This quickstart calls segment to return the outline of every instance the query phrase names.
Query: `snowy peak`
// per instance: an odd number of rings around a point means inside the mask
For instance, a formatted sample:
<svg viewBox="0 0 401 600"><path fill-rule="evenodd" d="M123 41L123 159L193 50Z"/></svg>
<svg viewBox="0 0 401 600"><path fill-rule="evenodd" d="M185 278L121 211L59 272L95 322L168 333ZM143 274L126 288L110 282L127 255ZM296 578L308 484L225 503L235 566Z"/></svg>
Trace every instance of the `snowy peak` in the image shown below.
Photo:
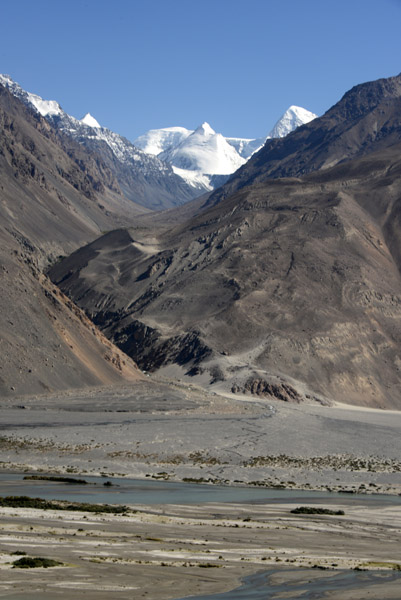
<svg viewBox="0 0 401 600"><path fill-rule="evenodd" d="M3 86L8 87L14 84L14 83L10 76L6 74L0 74L0 82Z"/></svg>
<svg viewBox="0 0 401 600"><path fill-rule="evenodd" d="M180 169L184 169L210 175L218 174L223 175L230 174L240 167L245 161L241 158L233 147L229 145L223 136L215 132L208 123L205 122L179 143L176 147L166 151L159 155L161 159Z"/></svg>
<svg viewBox="0 0 401 600"><path fill-rule="evenodd" d="M203 122L193 133L196 134L201 135L205 137L209 137L216 134L216 133L207 122Z"/></svg>
<svg viewBox="0 0 401 600"><path fill-rule="evenodd" d="M101 127L97 120L88 112L80 121L82 123L90 127L96 128L100 128Z"/></svg>
<svg viewBox="0 0 401 600"><path fill-rule="evenodd" d="M80 120L66 113L56 101L48 101L36 95L26 91L17 83L12 80L8 75L0 75L0 83L7 87L11 93L43 116L61 131L79 142L79 143L84 144L86 138L97 139L106 142L118 160L127 164L143 160L145 166L151 165L152 159L119 135L107 129L101 127L94 117L88 113ZM165 165L165 171L171 171L171 166ZM155 158L157 164L156 168L160 168L160 161ZM88 127L94 130L88 132Z"/></svg>
<svg viewBox="0 0 401 600"><path fill-rule="evenodd" d="M286 136L298 127L311 121L317 117L317 115L301 107L291 105L276 123L272 130L271 130L267 138L281 138Z"/></svg>

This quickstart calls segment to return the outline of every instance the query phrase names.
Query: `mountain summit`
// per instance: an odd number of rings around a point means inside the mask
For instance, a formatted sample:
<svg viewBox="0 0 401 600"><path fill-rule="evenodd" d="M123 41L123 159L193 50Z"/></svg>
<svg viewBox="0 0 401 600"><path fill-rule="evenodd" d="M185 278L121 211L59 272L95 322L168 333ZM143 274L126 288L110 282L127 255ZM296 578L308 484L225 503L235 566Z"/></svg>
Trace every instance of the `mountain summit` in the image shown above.
<svg viewBox="0 0 401 600"><path fill-rule="evenodd" d="M291 105L277 122L266 138L268 139L273 138L281 138L286 136L300 126L310 122L315 119L317 115L301 107Z"/></svg>
<svg viewBox="0 0 401 600"><path fill-rule="evenodd" d="M175 147L160 154L160 158L178 168L201 172L207 174L219 174L224 175L233 173L238 168L245 162L221 134L215 132L208 123L205 122L183 140Z"/></svg>
<svg viewBox="0 0 401 600"><path fill-rule="evenodd" d="M99 128L101 127L97 120L88 112L81 120L81 123L94 128Z"/></svg>

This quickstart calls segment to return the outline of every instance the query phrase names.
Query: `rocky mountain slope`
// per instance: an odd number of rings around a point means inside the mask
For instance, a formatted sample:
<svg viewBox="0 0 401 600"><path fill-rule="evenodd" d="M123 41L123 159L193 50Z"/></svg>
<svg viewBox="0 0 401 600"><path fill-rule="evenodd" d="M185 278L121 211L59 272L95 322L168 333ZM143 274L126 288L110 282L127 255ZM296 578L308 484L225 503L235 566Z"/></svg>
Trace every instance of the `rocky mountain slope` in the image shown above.
<svg viewBox="0 0 401 600"><path fill-rule="evenodd" d="M112 173L99 157L84 151L81 146L70 139L62 136L39 114L31 111L0 85L0 305L1 323L0 398L10 394L35 393L80 386L119 381L139 376L135 365L94 328L85 315L43 275L43 269L56 260L100 235L102 231L135 222L139 207L124 198Z"/></svg>
<svg viewBox="0 0 401 600"><path fill-rule="evenodd" d="M282 140L272 140L221 189L213 194L201 213L184 223L165 232L149 231L147 236L135 229L119 230L108 234L71 255L51 270L51 277L102 329L106 335L139 362L142 368L153 370L175 364L184 372L236 393L244 391L295 402L311 397L363 405L400 408L401 388L401 227L401 139L399 123L400 77L361 85L351 91L323 117L304 126ZM297 177L278 178L280 173L289 173Z"/></svg>
<svg viewBox="0 0 401 600"><path fill-rule="evenodd" d="M36 95L25 91L7 75L0 75L0 83L4 86L16 97L51 123L51 125L67 136L73 139L91 153L95 152L112 172L126 198L146 208L153 210L160 210L177 206L194 198L199 194L192 186L188 186L179 176L175 174L171 166L154 156L150 156L136 147L125 138L100 125L89 113L81 120L76 119L65 112L56 101L47 101Z"/></svg>

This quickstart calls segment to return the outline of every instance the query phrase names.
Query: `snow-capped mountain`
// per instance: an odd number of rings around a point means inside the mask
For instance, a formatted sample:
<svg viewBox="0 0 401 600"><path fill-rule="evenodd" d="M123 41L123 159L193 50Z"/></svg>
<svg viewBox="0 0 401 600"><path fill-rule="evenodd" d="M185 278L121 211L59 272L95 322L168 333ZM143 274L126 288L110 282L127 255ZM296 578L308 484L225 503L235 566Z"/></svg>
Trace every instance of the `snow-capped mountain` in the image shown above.
<svg viewBox="0 0 401 600"><path fill-rule="evenodd" d="M50 101L44 100L39 96L26 91L17 83L12 80L10 76L0 74L0 83L5 87L16 97L33 108L43 116L47 117L49 115L57 115L63 112L59 104L55 101Z"/></svg>
<svg viewBox="0 0 401 600"><path fill-rule="evenodd" d="M267 139L274 137L283 137L299 126L308 122L317 116L301 107L291 106L277 122L268 136L254 139L236 138L229 138L215 132L208 123L204 123L194 130L190 130L183 127L173 127L151 130L138 138L132 143L122 136L102 126L89 112L80 120L67 114L55 100L48 101L35 94L26 91L7 75L0 75L0 83L9 89L11 93L44 117L62 133L71 137L80 144L97 153L112 170L122 190L126 197L147 208L158 210L181 204L206 191L210 191L222 184L257 151L262 147Z"/></svg>
<svg viewBox="0 0 401 600"><path fill-rule="evenodd" d="M228 177L220 177L230 175L246 162L221 134L216 133L206 121L176 145L162 152L159 156L162 160L171 164L175 173L180 176L191 185L200 190L211 190L224 181ZM215 175L219 176L216 181Z"/></svg>
<svg viewBox="0 0 401 600"><path fill-rule="evenodd" d="M277 122L267 136L254 139L238 138L229 138L215 132L208 123L204 123L195 130L191 130L181 127L174 127L150 130L135 140L134 144L146 152L153 154L172 165L174 172L190 184L200 190L210 190L223 183L227 176L233 173L264 145L267 139L275 137L284 137L298 127L314 119L317 115L301 107L291 106L287 110Z"/></svg>
<svg viewBox="0 0 401 600"><path fill-rule="evenodd" d="M174 147L161 153L159 157L172 165L182 169L197 171L209 174L230 174L242 165L246 161L239 156L234 147L230 145L222 135L215 132L206 121Z"/></svg>
<svg viewBox="0 0 401 600"><path fill-rule="evenodd" d="M317 115L301 107L291 105L277 122L268 135L267 139L284 137L294 130L298 127L311 121L317 117Z"/></svg>
<svg viewBox="0 0 401 600"><path fill-rule="evenodd" d="M151 130L135 140L134 144L150 154L154 154L164 161L172 165L174 172L181 177L190 185L202 192L211 190L225 181L227 177L243 164L246 160L237 151L234 144L230 144L224 136L215 132L206 121L195 130L191 130L181 127L174 127Z"/></svg>
<svg viewBox="0 0 401 600"><path fill-rule="evenodd" d="M192 186L188 185L180 176L175 173L171 165L152 155L144 152L135 146L124 137L100 125L89 112L80 120L66 113L57 102L44 100L39 96L26 91L7 75L0 75L0 84L8 88L11 93L35 111L39 113L61 132L84 146L100 155L104 161L113 171L125 196L131 200L147 208L158 210L182 204L198 195L198 190Z"/></svg>

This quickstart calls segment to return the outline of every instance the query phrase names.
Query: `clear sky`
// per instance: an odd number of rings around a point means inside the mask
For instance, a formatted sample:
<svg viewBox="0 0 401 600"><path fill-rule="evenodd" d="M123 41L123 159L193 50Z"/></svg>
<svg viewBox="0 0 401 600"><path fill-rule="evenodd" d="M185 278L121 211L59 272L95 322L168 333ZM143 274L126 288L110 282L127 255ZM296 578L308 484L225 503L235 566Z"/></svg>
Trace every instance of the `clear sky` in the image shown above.
<svg viewBox="0 0 401 600"><path fill-rule="evenodd" d="M290 104L299 105L321 115L353 85L367 81L399 74L401 70L401 0L216 0L13 0L0 0L1 35L0 40L1 72L8 74L24 88L45 98L57 100L68 113L80 119L88 111L102 124L132 140L149 129L177 125L194 128L204 121L226 136L259 137L266 134Z"/></svg>

